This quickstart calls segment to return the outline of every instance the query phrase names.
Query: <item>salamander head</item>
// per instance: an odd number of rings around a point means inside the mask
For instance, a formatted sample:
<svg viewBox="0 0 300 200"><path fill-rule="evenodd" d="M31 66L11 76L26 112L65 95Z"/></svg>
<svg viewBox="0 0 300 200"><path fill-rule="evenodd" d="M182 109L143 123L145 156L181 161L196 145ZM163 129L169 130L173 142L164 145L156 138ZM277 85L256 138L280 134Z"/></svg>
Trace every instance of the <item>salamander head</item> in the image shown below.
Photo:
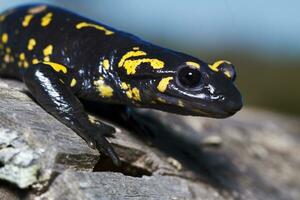
<svg viewBox="0 0 300 200"><path fill-rule="evenodd" d="M190 56L181 53L165 50L165 51L151 55L151 53L143 54L141 50L140 55L133 59L128 59L118 66L127 72L127 82L131 87L131 96L135 97L133 87L138 93L138 99L135 99L135 102L142 107L152 108L174 113L186 115L202 116L218 118L228 117L234 114L242 108L242 97L234 83L236 76L235 68L229 61L218 61L211 65ZM130 71L134 65L134 73Z"/></svg>

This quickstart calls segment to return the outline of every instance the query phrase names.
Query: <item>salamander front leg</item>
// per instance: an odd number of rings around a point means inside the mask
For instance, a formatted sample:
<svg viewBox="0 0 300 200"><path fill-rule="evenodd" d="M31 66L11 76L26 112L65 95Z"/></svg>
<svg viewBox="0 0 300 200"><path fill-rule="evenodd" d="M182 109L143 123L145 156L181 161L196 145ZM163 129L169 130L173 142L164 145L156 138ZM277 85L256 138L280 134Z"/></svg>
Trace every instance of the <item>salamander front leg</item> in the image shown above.
<svg viewBox="0 0 300 200"><path fill-rule="evenodd" d="M96 148L102 153L110 157L116 165L120 164L119 158L108 141L105 139L104 135L108 135L103 131L111 131L114 129L105 127L105 125L101 126L96 126L91 123L82 105L75 95L71 91L69 87L67 86L60 80L58 70L57 68L52 68L51 65L40 63L29 67L25 73L23 78L26 85L35 99L44 109L73 130L85 140L91 147ZM102 130L98 128L103 127Z"/></svg>

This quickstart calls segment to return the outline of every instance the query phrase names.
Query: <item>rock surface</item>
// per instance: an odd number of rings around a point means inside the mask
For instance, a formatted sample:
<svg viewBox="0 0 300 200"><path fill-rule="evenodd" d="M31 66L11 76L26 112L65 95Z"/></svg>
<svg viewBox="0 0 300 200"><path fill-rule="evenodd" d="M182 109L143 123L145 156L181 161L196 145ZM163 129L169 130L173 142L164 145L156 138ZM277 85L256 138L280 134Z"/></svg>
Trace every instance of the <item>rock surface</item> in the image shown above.
<svg viewBox="0 0 300 200"><path fill-rule="evenodd" d="M122 161L122 166L118 168L113 166L107 158L100 156L98 152L89 148L81 138L46 112L31 99L23 84L15 81L0 79L0 199L99 199L213 199L300 199L300 144L300 126L299 119L283 116L269 112L251 109L245 109L232 118L220 120L181 116L147 110L138 110L139 119L149 127L154 135L150 137L142 134L134 134L124 128L114 124L119 129L114 138L109 139L113 144Z"/></svg>

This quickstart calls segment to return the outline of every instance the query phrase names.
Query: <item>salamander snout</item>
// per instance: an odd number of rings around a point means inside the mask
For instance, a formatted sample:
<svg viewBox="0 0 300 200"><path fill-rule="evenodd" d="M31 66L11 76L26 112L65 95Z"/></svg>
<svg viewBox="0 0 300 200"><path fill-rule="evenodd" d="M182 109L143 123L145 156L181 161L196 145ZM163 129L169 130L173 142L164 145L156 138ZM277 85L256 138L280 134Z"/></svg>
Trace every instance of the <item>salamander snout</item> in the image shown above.
<svg viewBox="0 0 300 200"><path fill-rule="evenodd" d="M219 106L220 109L222 110L230 116L234 114L240 110L243 106L243 102L242 97L238 90L234 88L232 92L228 94L227 99L225 98L227 97L223 97L223 100L221 100L221 104Z"/></svg>

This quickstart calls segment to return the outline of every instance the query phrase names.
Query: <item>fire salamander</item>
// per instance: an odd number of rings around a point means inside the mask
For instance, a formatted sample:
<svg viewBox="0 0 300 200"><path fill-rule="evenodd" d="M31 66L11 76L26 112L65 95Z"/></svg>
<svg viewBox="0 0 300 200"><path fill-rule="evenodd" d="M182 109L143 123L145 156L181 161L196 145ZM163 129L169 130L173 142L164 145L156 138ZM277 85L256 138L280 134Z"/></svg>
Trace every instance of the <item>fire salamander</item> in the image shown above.
<svg viewBox="0 0 300 200"><path fill-rule="evenodd" d="M234 83L236 73L233 65L227 61L218 61L213 64L209 64L194 57L146 42L135 36L112 28L57 7L46 5L27 5L6 11L0 15L0 76L15 78L23 81L33 97L45 110L76 132L80 136L90 145L111 158L117 166L120 162L117 155L105 137L113 132L114 128L103 123L96 125L90 121L81 101L87 100L110 106L145 107L185 115L203 116L217 118L224 118L232 115L242 108L242 98Z"/></svg>

